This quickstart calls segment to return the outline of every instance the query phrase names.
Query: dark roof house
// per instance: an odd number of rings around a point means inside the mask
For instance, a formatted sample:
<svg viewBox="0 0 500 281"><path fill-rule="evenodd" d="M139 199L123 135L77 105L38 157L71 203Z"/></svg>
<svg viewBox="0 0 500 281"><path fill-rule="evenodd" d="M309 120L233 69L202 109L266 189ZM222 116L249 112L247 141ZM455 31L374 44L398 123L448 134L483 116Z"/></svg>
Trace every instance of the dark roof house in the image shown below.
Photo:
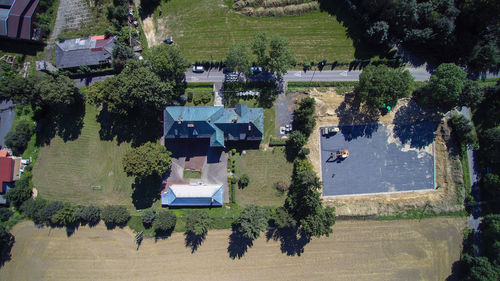
<svg viewBox="0 0 500 281"><path fill-rule="evenodd" d="M165 139L180 138L210 138L210 147L225 147L225 141L259 141L263 139L264 133L264 116L262 108L250 108L245 105L237 105L237 108L232 108L200 106L174 106L166 107L164 111L164 135Z"/></svg>
<svg viewBox="0 0 500 281"><path fill-rule="evenodd" d="M35 18L39 2L39 0L0 0L0 36L5 36L11 38L17 39L34 40L34 33L33 22Z"/></svg>
<svg viewBox="0 0 500 281"><path fill-rule="evenodd" d="M93 36L86 38L81 38L66 40L62 42L55 42L56 64L56 68L75 68L83 65L92 66L106 64L110 63L112 59L112 52L117 36L105 38L104 34L99 36Z"/></svg>

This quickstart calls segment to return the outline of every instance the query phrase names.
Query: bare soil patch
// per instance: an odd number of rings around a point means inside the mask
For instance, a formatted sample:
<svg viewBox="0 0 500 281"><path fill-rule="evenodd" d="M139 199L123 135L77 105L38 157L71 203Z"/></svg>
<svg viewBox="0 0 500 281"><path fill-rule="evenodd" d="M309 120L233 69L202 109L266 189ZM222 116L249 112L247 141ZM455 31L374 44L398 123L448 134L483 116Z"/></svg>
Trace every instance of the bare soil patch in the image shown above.
<svg viewBox="0 0 500 281"><path fill-rule="evenodd" d="M465 218L441 218L420 220L380 221L339 221L334 227L333 235L311 241L300 256L288 256L280 251L280 241L266 241L265 237L258 238L241 259L231 259L227 252L230 230L210 231L197 251L191 254L191 247L185 247L184 234L176 233L166 240L145 239L138 250L133 240L134 234L128 229L117 229L109 231L101 224L93 228L81 227L69 238L64 229L37 228L30 222L23 222L15 226L12 231L17 240L12 250L12 260L6 263L0 271L0 280L202 280L333 280L432 280L443 280L450 275L453 262L459 260L463 228L465 224Z"/></svg>
<svg viewBox="0 0 500 281"><path fill-rule="evenodd" d="M342 95L335 93L334 89L320 92L312 88L307 94L316 99L316 111L314 116L316 120L316 127L309 139L307 146L311 151L309 158L312 162L316 172L321 176L321 167L319 126L349 124L362 124L374 122L379 122L388 126L394 126L394 119L403 124L409 124L420 121L424 118L431 119L437 122L438 126L435 132L434 148L436 184L439 187L435 190L381 194L362 196L334 197L324 197L324 201L327 205L336 206L338 216L351 216L392 215L402 213L410 209L424 208L428 212L454 212L463 210L463 196L461 190L457 194L457 186L462 186L461 164L453 143L450 139L450 130L446 124L445 120L438 116L428 113L423 113L419 107L410 99L402 99L388 114L381 116L378 111L371 110L357 101L352 93Z"/></svg>

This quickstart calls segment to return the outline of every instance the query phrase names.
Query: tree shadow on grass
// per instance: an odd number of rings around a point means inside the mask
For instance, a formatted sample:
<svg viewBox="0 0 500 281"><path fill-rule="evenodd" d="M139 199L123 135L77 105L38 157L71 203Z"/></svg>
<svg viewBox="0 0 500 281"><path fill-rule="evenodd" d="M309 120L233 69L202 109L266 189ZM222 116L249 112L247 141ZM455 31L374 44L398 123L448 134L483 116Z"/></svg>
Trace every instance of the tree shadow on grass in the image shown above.
<svg viewBox="0 0 500 281"><path fill-rule="evenodd" d="M186 232L185 233L185 246L191 248L191 253L192 253L196 252L199 247L204 241L206 238L206 233L200 234L202 235L197 235L194 233L190 231Z"/></svg>
<svg viewBox="0 0 500 281"><path fill-rule="evenodd" d="M354 56L358 59L367 59L377 55L383 56L390 50L386 47L371 43L365 34L366 34L367 27L363 23L362 15L357 14L349 7L350 1L341 1L319 0L320 9L327 12L331 15L336 17L339 22L346 28L348 37L352 40L355 51Z"/></svg>
<svg viewBox="0 0 500 281"><path fill-rule="evenodd" d="M299 232L297 228L274 228L267 231L266 236L267 241L271 240L277 241L279 240L281 244L280 247L282 253L285 253L289 256L300 256L304 251L304 247L309 243L311 239L307 236Z"/></svg>
<svg viewBox="0 0 500 281"><path fill-rule="evenodd" d="M68 109L66 113L55 113L47 109L36 112L34 119L37 123L38 126L36 132L36 145L48 145L56 135L62 138L64 142L75 140L80 136L84 123L85 109L85 105L83 101L82 103L75 104L75 105Z"/></svg>
<svg viewBox="0 0 500 281"><path fill-rule="evenodd" d="M360 137L371 137L373 133L377 131L379 126L378 121L380 114L378 110L369 107L361 103L361 100L353 93L344 94L344 100L335 111L341 125L340 129L346 141L350 141Z"/></svg>
<svg viewBox="0 0 500 281"><path fill-rule="evenodd" d="M232 260L236 258L241 259L247 251L247 250L253 246L253 239L248 238L243 236L243 233L233 230L233 231L229 237L229 245L227 251L228 249L229 256Z"/></svg>
<svg viewBox="0 0 500 281"><path fill-rule="evenodd" d="M393 122L394 126L393 132L395 137L399 139L403 145L408 144L413 148L417 148L419 149L425 147L434 141L434 134L441 118L441 115L436 111L425 110L420 107L411 99L407 105L403 106L397 111Z"/></svg>
<svg viewBox="0 0 500 281"><path fill-rule="evenodd" d="M173 227L172 229L171 229L164 231L159 230L155 230L155 243L159 240L163 240L169 238L171 236L174 229Z"/></svg>
<svg viewBox="0 0 500 281"><path fill-rule="evenodd" d="M160 199L161 195L160 193L162 188L162 179L158 176L155 175L143 178L136 177L135 181L132 185L133 192L132 195L132 201L136 209L143 209L150 208L156 200Z"/></svg>
<svg viewBox="0 0 500 281"><path fill-rule="evenodd" d="M0 269L5 263L6 262L11 260L11 250L15 242L15 238L11 233L7 232L8 237L7 242L2 245L2 249L0 253Z"/></svg>
<svg viewBox="0 0 500 281"><path fill-rule="evenodd" d="M99 132L101 140L112 140L116 138L119 145L121 142L131 142L134 147L139 146L149 141L154 142L160 138L163 132L161 121L159 119L151 118L146 118L139 113L129 113L129 116L123 116L111 113L107 111L106 107L102 108L97 117L97 121L102 125Z"/></svg>

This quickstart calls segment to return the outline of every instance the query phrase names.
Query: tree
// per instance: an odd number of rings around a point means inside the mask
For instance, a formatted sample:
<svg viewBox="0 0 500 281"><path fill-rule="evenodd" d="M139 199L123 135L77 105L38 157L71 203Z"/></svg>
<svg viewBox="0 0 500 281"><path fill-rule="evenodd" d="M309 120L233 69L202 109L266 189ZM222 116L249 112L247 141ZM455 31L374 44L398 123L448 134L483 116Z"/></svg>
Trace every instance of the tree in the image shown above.
<svg viewBox="0 0 500 281"><path fill-rule="evenodd" d="M487 201L493 199L497 200L496 199L500 198L500 179L499 175L491 173L488 173L481 178L481 185L483 190L489 195L489 199L485 200Z"/></svg>
<svg viewBox="0 0 500 281"><path fill-rule="evenodd" d="M19 104L27 105L32 103L33 97L33 84L32 80L26 79L17 74L11 75L8 74L2 73L9 78L4 82L0 84L0 97L7 99L11 99L14 103Z"/></svg>
<svg viewBox="0 0 500 281"><path fill-rule="evenodd" d="M473 108L477 107L484 99L484 92L483 90L477 81L475 81L467 79L464 84L464 87L461 94L460 93L459 101L459 105L466 106Z"/></svg>
<svg viewBox="0 0 500 281"><path fill-rule="evenodd" d="M295 130L289 135L289 137L286 141L286 152L287 158L290 162L291 161L296 157L302 148L307 142L307 138L301 131Z"/></svg>
<svg viewBox="0 0 500 281"><path fill-rule="evenodd" d="M287 211L302 228L303 233L308 236L314 236L319 237L323 235L328 236L332 231L331 227L335 224L335 209L328 207L323 209L322 204L321 195L318 191L321 187L321 183L313 169L310 161L304 158L297 158L294 162L294 168L292 176L292 183L289 190L288 195L285 201L285 207Z"/></svg>
<svg viewBox="0 0 500 281"><path fill-rule="evenodd" d="M250 180L247 174L244 174L239 178L238 183L239 188L244 188L249 185Z"/></svg>
<svg viewBox="0 0 500 281"><path fill-rule="evenodd" d="M52 217L60 210L64 208L64 204L62 202L58 201L52 201L45 205L40 211L39 216L40 222L44 222L47 223L51 222Z"/></svg>
<svg viewBox="0 0 500 281"><path fill-rule="evenodd" d="M464 116L460 114L454 113L451 117L448 122L448 123L453 130L453 135L459 144L470 145L476 143L474 134L474 130L469 120Z"/></svg>
<svg viewBox="0 0 500 281"><path fill-rule="evenodd" d="M422 90L420 99L423 103L435 105L445 111L448 111L459 104L461 94L464 88L464 82L466 78L466 72L458 66L452 63L446 63L439 65L430 78L429 84Z"/></svg>
<svg viewBox="0 0 500 281"><path fill-rule="evenodd" d="M41 215L41 210L45 207L47 203L46 201L39 198L35 199L32 198L27 200L21 205L20 210L26 216L34 221L34 223L38 224L42 222Z"/></svg>
<svg viewBox="0 0 500 281"><path fill-rule="evenodd" d="M124 67L125 65L127 60L133 58L134 56L134 52L129 46L119 41L114 45L112 52L112 56L113 60L112 62L114 70L121 71Z"/></svg>
<svg viewBox="0 0 500 281"><path fill-rule="evenodd" d="M157 234L168 232L172 231L175 227L177 218L175 214L171 211L162 209L158 213L156 219L154 220L153 227L155 230Z"/></svg>
<svg viewBox="0 0 500 281"><path fill-rule="evenodd" d="M490 263L487 258L482 256L478 257L472 257L467 255L463 258L467 266L467 270L466 277L464 280L469 281L479 281L500 280L500 268Z"/></svg>
<svg viewBox="0 0 500 281"><path fill-rule="evenodd" d="M62 226L66 226L74 224L78 219L75 215L75 208L68 204L54 214L51 218L51 222L57 225Z"/></svg>
<svg viewBox="0 0 500 281"><path fill-rule="evenodd" d="M484 158L488 164L493 165L498 165L500 162L500 128L491 128L484 131L480 137L480 147L481 153L485 156Z"/></svg>
<svg viewBox="0 0 500 281"><path fill-rule="evenodd" d="M13 212L7 208L0 208L0 221L4 222L9 220L13 214Z"/></svg>
<svg viewBox="0 0 500 281"><path fill-rule="evenodd" d="M33 123L26 120L20 120L16 127L7 134L5 138L5 145L11 149L16 152L21 152L25 150L27 146L30 139L34 132L34 127Z"/></svg>
<svg viewBox="0 0 500 281"><path fill-rule="evenodd" d="M190 232L194 234L195 235L204 235L208 230L210 226L211 221L210 216L208 212L204 210L193 210L188 213L188 215L186 219L186 232Z"/></svg>
<svg viewBox="0 0 500 281"><path fill-rule="evenodd" d="M23 178L17 181L15 187L16 188L11 189L5 196L6 200L13 206L17 208L18 208L22 205L24 201L28 200L32 195L32 190L30 186L29 185L29 179L25 178Z"/></svg>
<svg viewBox="0 0 500 281"><path fill-rule="evenodd" d="M35 80L33 90L35 96L32 105L36 105L50 110L55 113L69 113L74 105L83 103L84 97L77 87L74 81L68 77L63 75L43 75L42 78Z"/></svg>
<svg viewBox="0 0 500 281"><path fill-rule="evenodd" d="M295 55L292 50L288 48L289 43L285 38L278 36L274 36L270 38L269 47L269 55L268 62L267 66L270 71L275 73L278 79L282 78L283 74L286 74L291 65L295 62Z"/></svg>
<svg viewBox="0 0 500 281"><path fill-rule="evenodd" d="M266 53L268 41L267 34L263 32L259 32L255 34L253 39L251 43L251 47L252 51L257 57L257 64L262 67L267 67L268 58Z"/></svg>
<svg viewBox="0 0 500 281"><path fill-rule="evenodd" d="M268 224L267 222L269 215L269 211L261 207L253 205L250 205L243 209L240 215L233 225L234 230L241 233L245 237L249 239L255 239L259 237L261 232L265 230Z"/></svg>
<svg viewBox="0 0 500 281"><path fill-rule="evenodd" d="M101 214L101 219L109 226L116 226L114 225L122 226L126 224L130 218L130 215L128 211L125 206L115 205L109 205L105 207L104 207Z"/></svg>
<svg viewBox="0 0 500 281"><path fill-rule="evenodd" d="M80 209L77 215L81 221L91 224L97 224L100 220L101 212L101 208L93 205L89 205L84 207Z"/></svg>
<svg viewBox="0 0 500 281"><path fill-rule="evenodd" d="M146 177L152 175L162 176L170 167L171 163L170 152L162 144L148 142L142 146L128 150L123 157L123 166L126 173L131 176Z"/></svg>
<svg viewBox="0 0 500 281"><path fill-rule="evenodd" d="M250 54L248 48L245 44L233 44L230 45L226 60L226 64L228 68L239 73L243 73L247 78L251 73Z"/></svg>
<svg viewBox="0 0 500 281"><path fill-rule="evenodd" d="M147 52L145 56L153 71L155 73L159 76L162 81L169 81L174 89L182 89L182 82L184 78L185 74L185 70L189 67L189 63L182 55L180 49L176 46L171 46L164 44L150 48ZM176 92L177 96L181 93Z"/></svg>
<svg viewBox="0 0 500 281"><path fill-rule="evenodd" d="M315 102L314 98L310 97L306 97L297 102L298 106L294 113L293 120L293 126L295 130L301 131L303 135L307 138L312 132L316 124L316 122L313 116L315 109Z"/></svg>
<svg viewBox="0 0 500 281"><path fill-rule="evenodd" d="M144 119L157 121L161 116L162 111L166 105L170 104L174 96L173 89L171 81L161 80L156 74L151 71L150 67L142 61L136 60L129 60L125 69L119 75L107 79L102 83L95 83L88 92L89 98L93 103L104 106L108 112L127 118L134 118L139 115Z"/></svg>
<svg viewBox="0 0 500 281"><path fill-rule="evenodd" d="M370 39L378 43L379 44L386 44L388 40L389 25L384 21L379 21L374 23L371 27L367 29L367 33Z"/></svg>
<svg viewBox="0 0 500 281"><path fill-rule="evenodd" d="M409 71L407 70L390 68L385 65L380 65L376 66L370 65L360 74L359 84L355 89L357 96L368 105L373 108L384 108L387 106L394 107L399 99L404 97L408 97L412 91L414 80Z"/></svg>
<svg viewBox="0 0 500 281"><path fill-rule="evenodd" d="M147 209L142 213L141 217L143 225L147 227L147 228L151 227L156 217L156 213L154 209Z"/></svg>
<svg viewBox="0 0 500 281"><path fill-rule="evenodd" d="M484 76L488 71L495 71L498 69L500 62L500 52L497 46L491 43L484 45L476 45L473 50L468 64L471 69L475 71Z"/></svg>
<svg viewBox="0 0 500 281"><path fill-rule="evenodd" d="M292 228L296 227L297 223L293 217L287 210L287 209L283 207L278 207L275 211L271 217L274 222L275 226L279 228Z"/></svg>
<svg viewBox="0 0 500 281"><path fill-rule="evenodd" d="M0 225L0 265L3 265L3 262L10 259L10 251L13 245L15 240L13 235L2 225Z"/></svg>

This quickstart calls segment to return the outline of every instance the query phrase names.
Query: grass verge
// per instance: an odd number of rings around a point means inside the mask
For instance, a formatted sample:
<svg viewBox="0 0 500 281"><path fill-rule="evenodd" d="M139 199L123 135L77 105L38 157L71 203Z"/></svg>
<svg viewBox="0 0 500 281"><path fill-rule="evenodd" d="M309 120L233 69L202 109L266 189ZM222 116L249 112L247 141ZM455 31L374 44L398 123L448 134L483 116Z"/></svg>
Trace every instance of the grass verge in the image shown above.
<svg viewBox="0 0 500 281"><path fill-rule="evenodd" d="M406 213L394 215L386 216L380 216L375 219L378 220L393 220L414 219L420 219L436 217L465 217L469 214L464 210L455 212L434 213L426 212L425 210L421 209L413 209L415 210L410 210L406 211Z"/></svg>

